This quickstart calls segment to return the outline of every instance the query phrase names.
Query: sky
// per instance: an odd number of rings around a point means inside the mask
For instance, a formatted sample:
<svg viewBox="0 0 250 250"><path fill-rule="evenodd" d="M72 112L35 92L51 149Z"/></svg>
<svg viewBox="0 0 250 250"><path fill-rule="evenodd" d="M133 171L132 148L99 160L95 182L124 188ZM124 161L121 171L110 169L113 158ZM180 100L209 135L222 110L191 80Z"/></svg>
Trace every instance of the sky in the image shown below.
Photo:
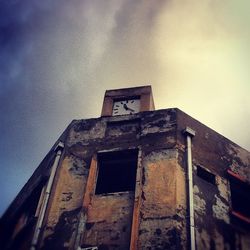
<svg viewBox="0 0 250 250"><path fill-rule="evenodd" d="M69 123L74 119L99 118L105 90L146 85L152 85L156 109L177 107L244 148L250 151L250 28L250 2L246 0L136 0L108 0L104 1L90 0L0 0L0 171L0 215L4 212Z"/></svg>

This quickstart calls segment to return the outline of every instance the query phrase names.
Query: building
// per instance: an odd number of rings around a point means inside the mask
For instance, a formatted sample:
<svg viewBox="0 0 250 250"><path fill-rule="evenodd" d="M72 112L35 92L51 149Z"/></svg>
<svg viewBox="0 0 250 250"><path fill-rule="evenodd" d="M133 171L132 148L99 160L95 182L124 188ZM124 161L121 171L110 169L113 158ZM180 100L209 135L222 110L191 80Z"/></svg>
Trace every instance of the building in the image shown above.
<svg viewBox="0 0 250 250"><path fill-rule="evenodd" d="M250 249L250 153L176 108L172 109L154 110L154 103L150 86L106 91L104 99L101 117L87 120L73 120L43 160L1 219L1 249L63 249L72 250L95 249L109 250L114 249L197 249L201 250L212 249L235 249L239 250Z"/></svg>

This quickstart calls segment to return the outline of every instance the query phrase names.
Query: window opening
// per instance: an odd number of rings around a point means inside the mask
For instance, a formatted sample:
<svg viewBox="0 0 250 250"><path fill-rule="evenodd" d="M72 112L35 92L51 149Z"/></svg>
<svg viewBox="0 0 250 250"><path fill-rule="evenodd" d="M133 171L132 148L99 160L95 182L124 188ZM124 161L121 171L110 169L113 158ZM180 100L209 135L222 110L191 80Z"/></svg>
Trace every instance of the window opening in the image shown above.
<svg viewBox="0 0 250 250"><path fill-rule="evenodd" d="M20 212L18 213L18 217L16 221L15 225L13 229L12 238L14 239L13 244L13 246L17 246L12 248L17 250L20 243L21 245L20 241L23 242L23 239L30 237L31 233L36 222L36 212L39 201L43 190L46 183L46 180L41 180L37 187L34 188L34 189L29 196L20 209Z"/></svg>
<svg viewBox="0 0 250 250"><path fill-rule="evenodd" d="M250 190L250 186L240 180L234 179L236 178L231 178L230 182L231 196L232 210L232 214L238 218L239 219L246 222L246 223L250 224L250 195L249 197Z"/></svg>
<svg viewBox="0 0 250 250"><path fill-rule="evenodd" d="M98 174L95 194L102 194L118 192L131 191L135 191L136 172L137 166L138 150L126 150L122 151L107 152L98 154Z"/></svg>
<svg viewBox="0 0 250 250"><path fill-rule="evenodd" d="M210 183L214 185L216 184L215 174L214 176L214 174L199 166L197 166L197 176Z"/></svg>

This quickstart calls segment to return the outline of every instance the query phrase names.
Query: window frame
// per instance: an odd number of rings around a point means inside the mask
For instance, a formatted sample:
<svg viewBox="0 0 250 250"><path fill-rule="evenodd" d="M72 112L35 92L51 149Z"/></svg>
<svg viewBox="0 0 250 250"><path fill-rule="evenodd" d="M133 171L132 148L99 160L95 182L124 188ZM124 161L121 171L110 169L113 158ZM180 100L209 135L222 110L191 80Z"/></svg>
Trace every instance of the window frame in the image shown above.
<svg viewBox="0 0 250 250"><path fill-rule="evenodd" d="M227 170L227 171L229 178L230 187L231 201L231 213L232 217L238 221L242 222L247 225L250 226L250 206L249 204L249 211L247 214L243 211L247 209L248 209L248 207L245 207L241 208L239 204L235 205L236 201L235 198L236 196L238 200L241 195L240 199L245 201L240 205L244 204L248 204L247 199L250 203L250 197L249 199L247 194L249 194L250 192L250 187L249 183L247 183L246 179L238 174L237 174L231 170ZM233 191L237 188L239 188L245 192Z"/></svg>
<svg viewBox="0 0 250 250"><path fill-rule="evenodd" d="M96 177L94 191L94 195L99 195L104 196L111 195L116 193L129 192L135 192L136 188L136 184L137 172L138 165L139 149L137 148L129 148L127 149L126 149L98 151L96 157ZM98 179L102 176L100 176L100 172L103 171L103 169L100 171L100 168L105 168L106 163L105 159L101 159L102 157L104 158L105 154L110 156L115 155L117 161L119 161L117 155L121 154L123 157L119 160L121 161L126 160L126 162L130 162L131 161L130 165L128 167L132 166L131 167L130 172L127 177L132 177L133 179L133 184L129 183L125 183L126 190L125 188L117 187L112 189L119 189L116 191L117 190L112 190L101 192L101 186L106 183L107 183L107 180L101 181ZM125 159L123 154L131 154L131 159L129 160ZM126 163L122 162L122 171L123 173ZM109 166L109 170L110 174L112 172L112 168L116 167L114 166ZM123 185L125 181L125 180L121 177L120 181L123 181ZM111 159L111 165L115 165L112 161ZM101 177L107 178L107 176L103 176ZM105 161L101 164L100 161ZM105 187L108 189L111 187ZM121 171L121 167L119 167L120 169ZM129 182L129 180L126 181Z"/></svg>

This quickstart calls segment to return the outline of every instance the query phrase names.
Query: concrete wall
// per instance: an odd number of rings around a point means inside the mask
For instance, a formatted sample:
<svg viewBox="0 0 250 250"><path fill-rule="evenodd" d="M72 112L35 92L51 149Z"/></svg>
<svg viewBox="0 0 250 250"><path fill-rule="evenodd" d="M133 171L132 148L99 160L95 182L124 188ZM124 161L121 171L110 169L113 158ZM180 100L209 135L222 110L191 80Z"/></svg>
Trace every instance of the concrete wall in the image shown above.
<svg viewBox="0 0 250 250"><path fill-rule="evenodd" d="M136 243L141 247L145 244L145 250L149 243L153 250L155 246L165 246L175 239L183 238L183 245L185 245L185 223L177 223L177 217L185 215L185 181L184 172L178 164L178 151L172 149L176 142L176 133L175 110L168 111L146 112L141 115L137 115L125 117L105 117L101 119L93 119L85 121L74 121L68 133L63 159L57 175L56 184L53 191L53 199L50 204L50 208L48 212L43 241L41 243L42 249L48 249L52 246L62 249L72 249L75 241L79 240L79 244L86 247L98 245L110 249L129 249L132 227L134 233L138 235ZM132 217L136 217L135 204L135 192L129 192L115 193L111 195L93 195L93 191L88 191L88 185L93 189L96 183L96 177L90 184L86 184L91 166L91 160L98 151L105 150L120 150L139 147L142 158L142 164L143 178L138 177L136 193L139 194L140 205L136 223ZM86 208L82 209L85 197L89 193L89 200ZM158 212L152 210L153 203L158 206ZM145 234L148 223L153 227ZM164 178L157 178L164 173ZM160 237L163 243L157 242ZM80 238L76 231L81 232ZM146 236L151 234L149 241ZM175 184L171 186L173 180Z"/></svg>
<svg viewBox="0 0 250 250"><path fill-rule="evenodd" d="M185 175L183 169L178 163L178 151L175 149L163 149L154 151L144 156L143 163L142 201L140 212L139 249L186 249L186 225L185 221L186 213L186 202Z"/></svg>
<svg viewBox="0 0 250 250"><path fill-rule="evenodd" d="M79 246L85 247L98 245L100 249L142 249L189 249L189 231L187 201L187 188L186 139L182 132L185 127L189 126L196 131L196 135L192 140L194 196L196 245L199 250L212 249L249 249L250 243L250 229L234 223L231 212L232 208L229 171L244 179L245 185L250 185L250 153L230 141L177 109L162 110L145 112L127 116L105 117L94 119L73 121L60 139L66 144L60 161L52 191L39 244L39 249L75 249ZM137 175L134 191L114 193L107 195L95 195L95 188L98 172L97 153L102 151L135 149L139 149ZM50 153L43 163L44 167L35 172L24 190L31 190L42 175L48 176L54 153ZM213 184L197 175L197 168L202 168L214 175L215 179ZM9 217L13 225L22 207L18 210L7 211L5 217L5 225ZM30 197L22 191L18 196L12 207L16 204L22 204L23 199ZM11 235L12 227L7 235Z"/></svg>
<svg viewBox="0 0 250 250"><path fill-rule="evenodd" d="M233 249L246 250L250 248L250 233L249 226L245 226L239 220L238 223L234 223L234 219L231 213L232 208L230 186L230 177L227 171L230 170L244 178L248 186L250 185L250 153L240 147L224 137L192 118L181 111L178 111L177 120L178 147L184 152L183 146L185 142L181 132L187 125L196 131L196 135L192 141L193 168L194 194L195 222L196 244L198 249L204 250L209 249ZM202 178L197 175L197 167L201 167L211 173L215 175L215 183L213 184Z"/></svg>

